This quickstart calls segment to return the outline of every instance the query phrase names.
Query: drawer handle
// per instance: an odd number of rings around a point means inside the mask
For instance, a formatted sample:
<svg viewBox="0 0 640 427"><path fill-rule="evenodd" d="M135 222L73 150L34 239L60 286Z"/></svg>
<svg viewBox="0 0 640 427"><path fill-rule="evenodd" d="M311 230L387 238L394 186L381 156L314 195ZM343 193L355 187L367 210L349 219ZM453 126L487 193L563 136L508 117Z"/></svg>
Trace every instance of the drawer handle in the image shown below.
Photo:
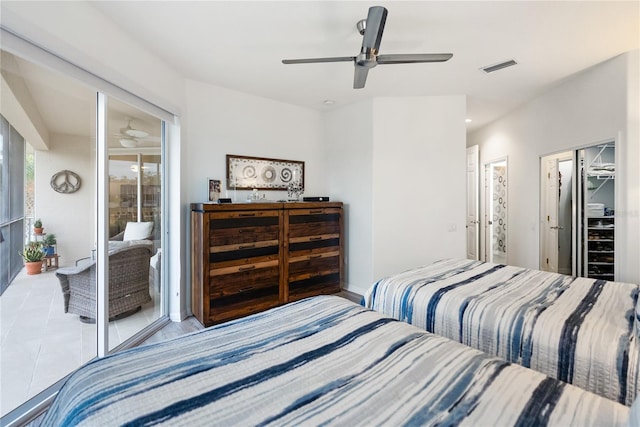
<svg viewBox="0 0 640 427"><path fill-rule="evenodd" d="M322 240L322 237L320 236L316 236L318 237L312 237L308 240L312 241L315 241Z"/></svg>
<svg viewBox="0 0 640 427"><path fill-rule="evenodd" d="M240 271L246 271L250 270L255 269L255 265L251 265L246 267L241 267L237 270Z"/></svg>
<svg viewBox="0 0 640 427"><path fill-rule="evenodd" d="M318 214L322 213L322 210L312 210L311 209L310 214Z"/></svg>
<svg viewBox="0 0 640 427"><path fill-rule="evenodd" d="M248 249L255 248L255 244L250 244L252 245L246 245L242 246L244 245L239 246L239 249Z"/></svg>
<svg viewBox="0 0 640 427"><path fill-rule="evenodd" d="M240 293L250 291L253 289L250 287L245 287L247 288L242 288L237 291Z"/></svg>
<svg viewBox="0 0 640 427"><path fill-rule="evenodd" d="M322 255L320 254L316 254L318 255L311 255L310 254L309 259L314 259L322 257Z"/></svg>
<svg viewBox="0 0 640 427"><path fill-rule="evenodd" d="M240 213L239 216L242 217L253 217L257 214L253 213Z"/></svg>
<svg viewBox="0 0 640 427"><path fill-rule="evenodd" d="M254 233L255 231L255 229L241 229L240 228L239 233Z"/></svg>

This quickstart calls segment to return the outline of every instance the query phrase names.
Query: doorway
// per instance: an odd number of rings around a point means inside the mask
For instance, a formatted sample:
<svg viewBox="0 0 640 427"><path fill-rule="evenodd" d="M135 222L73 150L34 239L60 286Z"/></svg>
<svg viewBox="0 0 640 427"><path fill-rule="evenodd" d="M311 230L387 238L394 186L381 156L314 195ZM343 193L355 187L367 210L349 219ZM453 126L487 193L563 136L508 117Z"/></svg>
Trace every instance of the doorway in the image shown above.
<svg viewBox="0 0 640 427"><path fill-rule="evenodd" d="M485 164L485 213L484 217L485 227L485 242L484 261L502 264L507 264L507 256L508 204L507 200L508 188L508 172L506 159L503 159Z"/></svg>
<svg viewBox="0 0 640 427"><path fill-rule="evenodd" d="M615 141L608 141L588 147L541 157L541 173L540 204L541 208L540 229L540 269L565 274L609 280L615 280Z"/></svg>
<svg viewBox="0 0 640 427"><path fill-rule="evenodd" d="M575 186L574 182L575 168L575 154L570 151L562 153L541 157L541 224L540 229L541 249L540 268L545 271L557 272L570 275L576 272L575 258L575 239L574 202Z"/></svg>

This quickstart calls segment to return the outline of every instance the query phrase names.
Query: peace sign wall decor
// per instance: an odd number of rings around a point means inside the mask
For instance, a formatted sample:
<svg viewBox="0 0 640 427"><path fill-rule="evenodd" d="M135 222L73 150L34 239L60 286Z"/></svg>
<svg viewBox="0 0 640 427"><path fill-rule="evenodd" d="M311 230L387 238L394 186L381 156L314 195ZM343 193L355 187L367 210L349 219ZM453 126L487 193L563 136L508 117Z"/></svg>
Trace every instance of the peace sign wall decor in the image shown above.
<svg viewBox="0 0 640 427"><path fill-rule="evenodd" d="M81 179L77 173L67 170L62 170L52 176L50 183L53 190L59 193L68 194L76 192L81 186Z"/></svg>

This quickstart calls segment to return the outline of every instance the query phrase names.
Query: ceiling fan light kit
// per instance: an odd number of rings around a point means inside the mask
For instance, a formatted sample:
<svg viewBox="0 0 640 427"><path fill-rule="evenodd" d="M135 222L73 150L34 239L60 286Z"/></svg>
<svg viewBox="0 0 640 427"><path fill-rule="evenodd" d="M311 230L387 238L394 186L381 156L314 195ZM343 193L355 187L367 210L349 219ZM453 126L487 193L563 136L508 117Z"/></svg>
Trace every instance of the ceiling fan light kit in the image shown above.
<svg viewBox="0 0 640 427"><path fill-rule="evenodd" d="M121 133L133 138L144 138L150 135L146 132L141 130L135 129L131 127L131 120L128 120L128 123L126 128L119 129Z"/></svg>
<svg viewBox="0 0 640 427"><path fill-rule="evenodd" d="M138 144L136 140L127 138L123 138L119 139L119 142L123 147L128 148L133 148L137 147Z"/></svg>
<svg viewBox="0 0 640 427"><path fill-rule="evenodd" d="M450 53L428 54L395 54L379 55L379 49L388 13L386 8L379 6L374 6L369 9L367 18L357 22L356 27L360 34L364 36L360 52L357 56L351 57L338 57L295 59L288 59L282 60L283 64L299 64L333 62L354 62L354 89L364 88L369 70L380 64L397 64L414 63L437 62L444 62L450 59L453 55Z"/></svg>

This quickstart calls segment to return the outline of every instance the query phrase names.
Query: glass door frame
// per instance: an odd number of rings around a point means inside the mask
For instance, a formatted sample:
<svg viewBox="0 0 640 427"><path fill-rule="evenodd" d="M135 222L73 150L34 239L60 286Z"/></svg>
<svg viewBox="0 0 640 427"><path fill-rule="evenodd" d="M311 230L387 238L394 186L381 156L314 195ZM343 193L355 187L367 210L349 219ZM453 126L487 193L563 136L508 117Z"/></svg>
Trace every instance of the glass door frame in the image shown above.
<svg viewBox="0 0 640 427"><path fill-rule="evenodd" d="M165 156L169 137L176 142L177 147L171 151L179 150L179 118L172 113L145 100L58 56L53 52L34 44L21 36L0 25L0 35L2 39L2 49L21 58L52 70L91 88L96 92L97 119L96 124L96 208L97 287L97 358L137 344L169 322L169 282L166 278L176 274L172 269L175 263L168 263L168 256L161 257L161 271L163 287L163 293L161 298L162 314L160 318L122 344L108 351L108 342L108 261L108 157L106 117L108 98L112 97L156 116L162 121L161 137L162 179L162 224L161 245L166 248L169 222L175 226L176 219L169 221L169 198L174 199L180 195L171 195L167 179L168 163ZM29 422L43 412L51 402L66 379L66 377L59 380L9 413L2 417L2 423L7 426L22 425ZM173 214L178 213L177 221L179 225L179 209L171 209ZM171 174L179 181L179 172Z"/></svg>

